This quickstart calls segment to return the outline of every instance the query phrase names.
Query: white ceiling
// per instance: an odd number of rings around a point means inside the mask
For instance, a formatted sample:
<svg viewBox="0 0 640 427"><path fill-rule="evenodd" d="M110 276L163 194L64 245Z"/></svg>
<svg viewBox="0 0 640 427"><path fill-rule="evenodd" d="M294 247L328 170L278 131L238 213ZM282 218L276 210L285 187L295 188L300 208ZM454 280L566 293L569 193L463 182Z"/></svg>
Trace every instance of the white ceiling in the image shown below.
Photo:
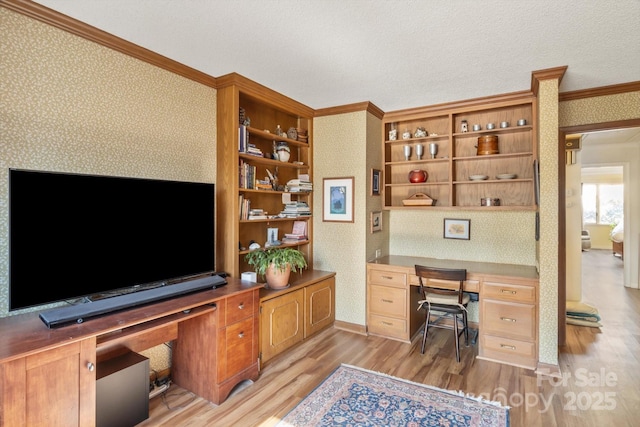
<svg viewBox="0 0 640 427"><path fill-rule="evenodd" d="M531 72L566 65L568 69L560 86L561 92L591 88L640 80L640 0L403 0L37 0L41 4L215 77L235 72L316 109L370 101L384 112L524 90L531 88Z"/></svg>

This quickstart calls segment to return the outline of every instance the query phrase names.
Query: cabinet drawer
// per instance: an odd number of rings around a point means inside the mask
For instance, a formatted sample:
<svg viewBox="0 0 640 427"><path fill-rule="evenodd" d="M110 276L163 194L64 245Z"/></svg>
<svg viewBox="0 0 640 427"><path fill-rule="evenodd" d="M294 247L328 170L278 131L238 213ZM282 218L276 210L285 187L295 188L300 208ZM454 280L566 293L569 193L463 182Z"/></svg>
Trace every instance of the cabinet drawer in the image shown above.
<svg viewBox="0 0 640 427"><path fill-rule="evenodd" d="M389 271L372 269L369 272L369 283L387 286L402 287L406 287L407 283L407 274L405 273Z"/></svg>
<svg viewBox="0 0 640 427"><path fill-rule="evenodd" d="M407 323L405 319L392 318L373 314L370 314L368 328L368 332L372 334L393 338L403 339L403 340L407 339Z"/></svg>
<svg viewBox="0 0 640 427"><path fill-rule="evenodd" d="M373 285L369 285L369 312L379 314L386 316L405 318L406 316L407 291L403 289L385 286Z"/></svg>
<svg viewBox="0 0 640 427"><path fill-rule="evenodd" d="M226 325L230 325L238 321L254 315L254 309L253 292L248 292L242 294L233 296L226 299Z"/></svg>
<svg viewBox="0 0 640 427"><path fill-rule="evenodd" d="M535 305L489 300L486 299L482 301L481 312L482 321L481 326L484 331L490 334L492 333L497 335L528 340L535 340L536 334L536 312Z"/></svg>
<svg viewBox="0 0 640 427"><path fill-rule="evenodd" d="M509 284L506 284L494 282L483 282L482 297L485 298L498 299L507 301L526 302L536 303L536 297L537 289L533 286Z"/></svg>
<svg viewBox="0 0 640 427"><path fill-rule="evenodd" d="M480 354L480 358L484 358L508 363L529 368L534 368L536 364L537 356L536 346L534 342L516 340L507 338L490 335L484 335L481 337Z"/></svg>
<svg viewBox="0 0 640 427"><path fill-rule="evenodd" d="M232 325L227 328L225 333L226 345L226 359L227 369L225 379L234 375L250 366L254 361L254 353L253 349L254 343L254 318L252 317Z"/></svg>

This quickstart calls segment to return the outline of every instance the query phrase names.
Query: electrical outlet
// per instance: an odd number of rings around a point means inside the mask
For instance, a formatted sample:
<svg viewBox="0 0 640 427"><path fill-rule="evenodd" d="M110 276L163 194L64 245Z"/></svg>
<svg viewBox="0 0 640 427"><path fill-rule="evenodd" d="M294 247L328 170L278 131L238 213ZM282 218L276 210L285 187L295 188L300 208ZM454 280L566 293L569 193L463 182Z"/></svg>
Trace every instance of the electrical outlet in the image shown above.
<svg viewBox="0 0 640 427"><path fill-rule="evenodd" d="M375 257L378 258L382 257L381 256L381 249L376 249L375 253Z"/></svg>

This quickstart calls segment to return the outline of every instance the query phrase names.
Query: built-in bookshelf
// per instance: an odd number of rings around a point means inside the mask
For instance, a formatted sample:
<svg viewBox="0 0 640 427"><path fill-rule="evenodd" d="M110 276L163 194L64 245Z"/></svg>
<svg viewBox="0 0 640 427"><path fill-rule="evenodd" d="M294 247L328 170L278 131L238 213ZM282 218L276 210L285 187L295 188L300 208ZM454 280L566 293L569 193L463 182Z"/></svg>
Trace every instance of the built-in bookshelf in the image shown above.
<svg viewBox="0 0 640 427"><path fill-rule="evenodd" d="M313 213L312 198L312 126L313 110L299 103L236 74L219 77L217 113L217 236L216 259L218 269L239 278L241 272L253 270L244 262L244 256L251 250L250 245L256 244L263 248L275 239L278 246L294 246L303 252L308 263L312 267L312 219ZM296 230L304 229L304 236L293 239ZM300 223L306 224L301 229Z"/></svg>
<svg viewBox="0 0 640 427"><path fill-rule="evenodd" d="M537 210L536 191L537 142L535 128L536 118L535 97L529 93L489 97L484 99L458 102L449 107L442 105L388 113L384 115L382 148L384 157L384 209L430 209ZM428 178L424 181L412 182L409 175L412 170L425 171ZM433 203L421 204L414 199L417 195L427 196ZM499 200L499 205L483 206L483 199ZM492 144L488 150L482 149L485 140Z"/></svg>

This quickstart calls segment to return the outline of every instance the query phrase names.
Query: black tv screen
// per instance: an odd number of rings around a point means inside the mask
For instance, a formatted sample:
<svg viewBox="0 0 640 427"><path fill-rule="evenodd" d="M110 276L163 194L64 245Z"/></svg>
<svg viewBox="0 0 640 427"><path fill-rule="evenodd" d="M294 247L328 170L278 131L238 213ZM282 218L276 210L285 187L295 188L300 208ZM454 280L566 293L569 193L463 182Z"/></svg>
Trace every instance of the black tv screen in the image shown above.
<svg viewBox="0 0 640 427"><path fill-rule="evenodd" d="M166 283L215 271L214 184L20 170L12 169L9 174L9 309L14 310L155 283Z"/></svg>

